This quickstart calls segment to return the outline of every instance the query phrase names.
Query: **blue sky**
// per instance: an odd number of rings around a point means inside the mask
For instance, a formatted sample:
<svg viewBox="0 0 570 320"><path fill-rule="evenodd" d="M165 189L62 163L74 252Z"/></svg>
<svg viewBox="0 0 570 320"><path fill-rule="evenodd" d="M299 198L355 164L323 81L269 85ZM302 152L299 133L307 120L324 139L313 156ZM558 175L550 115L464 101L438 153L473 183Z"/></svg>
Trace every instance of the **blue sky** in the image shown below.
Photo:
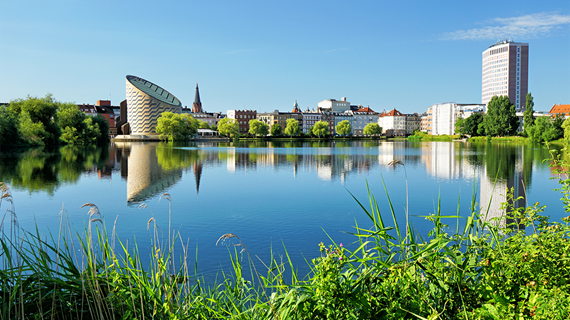
<svg viewBox="0 0 570 320"><path fill-rule="evenodd" d="M94 104L98 100L111 99L114 106L125 98L125 75L135 75L151 81L174 94L185 105L192 106L197 80L204 109L211 112L232 109L250 109L259 111L291 110L296 99L302 109L313 108L323 99L346 97L353 104L369 105L375 111L397 109L406 113L426 111L428 106L440 102L481 103L481 53L499 39L510 38L518 42L529 42L529 88L535 99L535 109L548 110L555 104L570 104L570 0L538 1L280 1L14 1L0 0L0 102L50 93L59 101Z"/></svg>

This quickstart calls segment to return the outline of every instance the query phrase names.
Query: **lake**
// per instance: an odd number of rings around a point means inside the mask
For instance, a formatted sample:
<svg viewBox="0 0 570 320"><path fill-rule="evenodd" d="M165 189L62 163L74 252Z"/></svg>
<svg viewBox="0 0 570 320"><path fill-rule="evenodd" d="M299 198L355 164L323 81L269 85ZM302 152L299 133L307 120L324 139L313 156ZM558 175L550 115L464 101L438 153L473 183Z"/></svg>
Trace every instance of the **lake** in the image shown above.
<svg viewBox="0 0 570 320"><path fill-rule="evenodd" d="M443 215L458 214L467 217L474 194L478 203L489 204L489 216L500 215L500 202L504 200L505 189L512 187L516 195L525 197L527 203L547 205L546 213L555 221L566 215L558 192L552 190L558 186L549 164L550 152L541 145L502 143L428 142L359 140L354 141L202 143L194 142L179 144L138 142L114 143L104 148L84 148L64 147L54 150L35 149L0 153L0 179L11 186L17 219L21 228L32 231L37 227L44 238L50 233L58 234L62 214L75 230L82 232L89 221L88 208L79 208L86 203L95 203L98 207L108 231L114 230L121 241L131 243L135 240L143 257L147 256L154 224L147 226L152 218L167 239L169 220L169 202L163 194L170 194L171 203L170 225L189 250L189 265L193 266L196 259L199 273L209 278L231 265L228 252L233 250L231 246L215 244L221 235L231 233L237 235L262 269L261 260L267 263L272 253L276 257L285 255L284 246L301 275L309 271L307 262L319 255L318 243L331 244L331 239L350 248L357 239L349 234L356 223L363 228L372 225L351 194L369 208L367 185L375 196L386 220L391 222L389 196L400 224L405 224L406 188L407 181L410 219L420 235L426 236L432 225L423 217L436 212L441 197L440 209ZM457 223L455 218L446 222L452 233ZM394 160L400 160L404 165L387 165ZM8 210L8 203L2 202L2 211Z"/></svg>

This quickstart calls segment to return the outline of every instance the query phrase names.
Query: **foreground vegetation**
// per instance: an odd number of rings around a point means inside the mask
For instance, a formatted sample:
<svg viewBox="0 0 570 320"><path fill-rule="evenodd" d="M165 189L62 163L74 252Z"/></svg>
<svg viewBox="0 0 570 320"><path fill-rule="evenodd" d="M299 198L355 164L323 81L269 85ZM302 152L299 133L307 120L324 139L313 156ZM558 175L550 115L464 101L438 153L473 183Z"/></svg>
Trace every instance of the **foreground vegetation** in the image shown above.
<svg viewBox="0 0 570 320"><path fill-rule="evenodd" d="M174 241L182 241L169 233L167 241L160 240L154 219L149 220L147 227L154 229L149 265L142 265L136 244L122 243L106 232L97 205L89 203L84 205L90 216L84 235L74 235L63 219L60 232L48 241L37 233L30 233L17 229L17 218L8 186L2 183L0 205L6 210L3 217L0 259L0 319L9 319L303 319L539 319L567 319L570 315L570 241L570 219L552 223L540 214L545 209L537 204L523 208L513 208L508 203L516 203L512 197L503 205L510 219L487 220L487 212L479 210L473 194L469 217L437 211L426 217L434 226L428 236L422 238L410 224L398 225L394 209L386 215L380 213L375 196L369 193L367 204L354 199L370 220L365 226L357 224L352 232L356 241L353 251L331 241L319 245L321 255L311 261L311 273L305 277L296 274L290 261L277 259L265 262L263 268L254 265L246 245L234 234L221 235L219 242L234 240L235 251L229 256L234 270L220 275L218 283L208 284L187 264L188 250L184 245L182 253L173 253ZM570 211L570 182L567 175L560 175L562 200ZM446 219L465 219L455 230L450 230L445 223ZM568 171L566 163L555 158L558 170ZM168 193L160 198L170 202ZM391 165L404 165L397 160Z"/></svg>

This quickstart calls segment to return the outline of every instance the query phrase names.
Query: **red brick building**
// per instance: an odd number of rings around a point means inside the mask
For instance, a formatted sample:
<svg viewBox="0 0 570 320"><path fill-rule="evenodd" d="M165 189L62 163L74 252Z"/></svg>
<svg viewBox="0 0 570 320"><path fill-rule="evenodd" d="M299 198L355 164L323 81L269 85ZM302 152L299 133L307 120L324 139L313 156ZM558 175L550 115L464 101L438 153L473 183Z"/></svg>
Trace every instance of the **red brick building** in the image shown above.
<svg viewBox="0 0 570 320"><path fill-rule="evenodd" d="M257 113L255 110L227 110L227 116L229 119L233 119L238 123L239 129L239 134L244 135L249 134L249 120L256 119Z"/></svg>

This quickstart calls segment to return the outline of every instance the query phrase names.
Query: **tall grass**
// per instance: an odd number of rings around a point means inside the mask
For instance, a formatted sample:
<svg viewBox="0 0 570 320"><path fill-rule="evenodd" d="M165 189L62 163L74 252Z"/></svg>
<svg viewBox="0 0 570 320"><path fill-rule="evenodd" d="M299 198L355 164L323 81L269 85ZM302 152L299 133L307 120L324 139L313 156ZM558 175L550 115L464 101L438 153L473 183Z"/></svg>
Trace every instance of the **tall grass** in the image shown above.
<svg viewBox="0 0 570 320"><path fill-rule="evenodd" d="M284 257L274 256L268 261L257 261L236 234L221 235L219 242L234 240L229 253L232 269L221 273L214 283L206 283L197 273L196 266L187 265L189 248L174 231L169 230L168 241L163 241L154 222L150 263L143 265L136 243L124 243L105 230L102 215L94 204L85 204L89 209L89 221L84 234L73 233L63 213L61 227L57 238L41 239L39 231L19 233L9 188L2 184L2 200L10 203L2 221L10 221L10 231L3 229L0 278L0 319L337 319L503 319L507 318L564 319L570 317L570 234L569 217L560 222L550 222L542 214L544 208L536 204L523 208L514 208L515 199L507 189L508 200L503 206L505 215L512 223L503 224L486 218L487 214L476 201L475 185L468 216L441 212L439 202L433 213L424 217L434 225L428 235L421 237L408 218L408 204L405 209L406 225L398 224L399 211L394 208L384 185L389 210L387 214L380 212L379 200L368 190L368 200L363 202L353 195L354 200L369 220L364 224L356 222L352 233L355 240L350 251L343 243L336 244L331 237L319 246L320 256L308 262L312 270L305 278L298 275L286 249ZM570 203L570 183L567 164L555 156L554 160L561 173L559 179L566 204ZM449 219L458 222L452 233L446 223ZM173 252L178 241L183 249L179 255Z"/></svg>

